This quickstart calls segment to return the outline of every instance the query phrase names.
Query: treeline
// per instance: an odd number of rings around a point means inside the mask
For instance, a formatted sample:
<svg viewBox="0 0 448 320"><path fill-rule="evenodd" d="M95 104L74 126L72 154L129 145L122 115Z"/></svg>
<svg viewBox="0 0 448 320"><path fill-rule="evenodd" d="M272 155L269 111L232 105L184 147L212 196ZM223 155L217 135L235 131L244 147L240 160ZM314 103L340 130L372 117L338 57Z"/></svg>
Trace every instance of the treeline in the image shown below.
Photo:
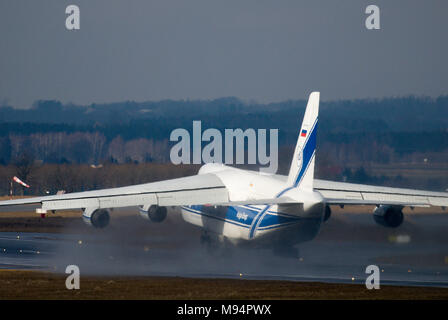
<svg viewBox="0 0 448 320"><path fill-rule="evenodd" d="M171 164L124 164L120 165L108 163L103 166L94 167L87 165L61 164L50 164L38 165L24 161L18 165L0 166L0 195L9 195L12 187L13 195L38 195L55 194L59 191L72 192L83 191L124 186L163 180L197 174L199 167L195 165L184 166L184 165L175 166ZM11 183L11 178L15 175L20 175L30 186L30 188L25 188L16 183Z"/></svg>
<svg viewBox="0 0 448 320"><path fill-rule="evenodd" d="M277 127L281 125L288 131L296 128L306 105L306 100L285 101L276 103L262 104L247 102L232 97L213 100L186 100L176 101L168 100L153 102L127 102L103 104L93 104L86 106L72 105L50 100L36 101L30 109L17 109L7 105L0 106L0 123L35 123L74 124L88 127L111 123L115 125L128 124L134 120L146 122L151 119L158 129L171 125L175 127L185 127L185 123L200 119L215 128L222 128L230 124L234 127L249 127L260 128ZM341 132L368 131L380 132L389 131L424 131L445 130L448 125L448 96L442 96L436 99L409 96L398 98L372 99L332 101L322 101L320 107L320 119L326 123L324 130ZM157 125L158 120L162 125Z"/></svg>
<svg viewBox="0 0 448 320"><path fill-rule="evenodd" d="M0 164L4 165L13 164L21 156L25 154L42 163L53 163L98 164L106 162L117 163L166 163L170 161L170 150L174 143L169 141L169 131L166 137L132 138L125 139L121 134L109 136L97 128L97 130L73 131L36 132L27 134L10 133L0 137ZM407 162L420 162L427 158L433 162L448 162L448 131L438 132L385 132L381 133L365 132L356 133L318 132L318 156L327 158L336 164L375 162L380 163ZM285 133L279 128L279 162L289 160L297 138L297 132L290 132L288 139L284 138ZM126 128L122 127L125 136Z"/></svg>
<svg viewBox="0 0 448 320"><path fill-rule="evenodd" d="M24 153L39 163L50 164L153 163L169 163L169 150L174 143L169 142L170 132L178 127L192 131L192 120L202 120L202 129L216 128L222 131L227 128L275 128L279 128L280 162L287 162L294 147L305 107L307 101L289 101L267 104L247 103L235 98L225 98L214 100L190 101L128 102L86 106L64 105L57 101L38 101L30 109L20 110L7 106L0 107L0 165L14 164ZM318 140L318 158L326 159L334 165L342 167L348 163L364 164L370 162L382 163L399 162L420 162L426 159L433 162L448 162L448 97L444 96L436 99L420 97L391 98L387 99L322 102L320 114Z"/></svg>
<svg viewBox="0 0 448 320"><path fill-rule="evenodd" d="M11 134L0 138L0 164L6 165L14 162L23 155L30 157L39 162L46 163L56 163L97 164L105 162L120 163L132 163L155 162L161 163L169 161L169 145L167 140L158 140L138 138L126 141L119 135L110 140L107 139L103 133L97 131L93 132L81 132L72 133L60 132L36 133L28 135L23 135Z"/></svg>

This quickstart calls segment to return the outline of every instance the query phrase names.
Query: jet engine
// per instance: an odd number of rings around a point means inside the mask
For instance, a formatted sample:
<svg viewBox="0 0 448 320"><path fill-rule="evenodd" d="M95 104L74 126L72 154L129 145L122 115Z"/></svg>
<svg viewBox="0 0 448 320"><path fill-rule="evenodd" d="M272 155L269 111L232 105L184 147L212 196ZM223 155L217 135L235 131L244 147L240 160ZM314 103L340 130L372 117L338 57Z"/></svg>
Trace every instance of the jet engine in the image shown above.
<svg viewBox="0 0 448 320"><path fill-rule="evenodd" d="M95 228L104 228L109 225L110 219L110 215L108 210L104 209L98 209L94 210L88 209L84 209L83 215L83 219L86 224Z"/></svg>
<svg viewBox="0 0 448 320"><path fill-rule="evenodd" d="M373 213L373 217L376 223L383 226L388 227L395 228L401 225L404 219L402 211L403 207L399 206L380 205L375 209Z"/></svg>
<svg viewBox="0 0 448 320"><path fill-rule="evenodd" d="M148 220L155 223L159 223L164 221L167 215L167 208L156 205L152 205L148 207L147 206L141 207L139 209L140 216L147 220Z"/></svg>

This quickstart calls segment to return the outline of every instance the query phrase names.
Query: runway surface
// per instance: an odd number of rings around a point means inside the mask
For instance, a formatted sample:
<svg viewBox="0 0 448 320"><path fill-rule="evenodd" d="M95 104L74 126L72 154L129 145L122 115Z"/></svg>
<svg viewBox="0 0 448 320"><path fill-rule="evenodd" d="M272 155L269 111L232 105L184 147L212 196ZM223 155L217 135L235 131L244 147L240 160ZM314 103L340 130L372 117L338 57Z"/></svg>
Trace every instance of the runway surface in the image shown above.
<svg viewBox="0 0 448 320"><path fill-rule="evenodd" d="M123 219L104 230L93 230L83 234L63 233L26 233L0 232L0 269L39 269L63 273L67 265L75 264L80 268L81 274L98 275L165 276L209 278L232 278L350 283L364 283L367 276L365 270L368 265L377 265L381 271L381 284L424 286L433 287L448 287L448 250L446 230L448 220L446 215L418 215L408 218L402 227L393 231L376 225L369 214L347 214L331 220L324 226L320 235L313 241L299 245L301 259L275 257L268 249L238 249L223 255L210 255L199 243L199 230L175 219L159 225L147 224L136 217Z"/></svg>

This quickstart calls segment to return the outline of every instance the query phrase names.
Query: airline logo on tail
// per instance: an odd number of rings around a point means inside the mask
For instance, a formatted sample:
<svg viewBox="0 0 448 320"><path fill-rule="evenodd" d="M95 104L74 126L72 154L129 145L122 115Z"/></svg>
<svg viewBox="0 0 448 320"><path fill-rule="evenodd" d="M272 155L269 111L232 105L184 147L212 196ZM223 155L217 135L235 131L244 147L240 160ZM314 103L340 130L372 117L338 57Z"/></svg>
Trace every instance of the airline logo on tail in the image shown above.
<svg viewBox="0 0 448 320"><path fill-rule="evenodd" d="M319 102L320 96L319 92L314 92L310 94L305 113L297 142L294 155L289 172L287 186L294 188L298 187L305 189L312 189L313 187L315 154L316 144L316 138L318 119Z"/></svg>
<svg viewBox="0 0 448 320"><path fill-rule="evenodd" d="M299 147L298 149L297 158L298 156L297 175L294 181L294 187L299 186L301 182L309 167L314 160L316 145L317 122L317 118L316 121L307 140L305 142L303 149ZM306 130L302 130L301 137L306 137L308 132ZM313 170L315 168L310 168Z"/></svg>

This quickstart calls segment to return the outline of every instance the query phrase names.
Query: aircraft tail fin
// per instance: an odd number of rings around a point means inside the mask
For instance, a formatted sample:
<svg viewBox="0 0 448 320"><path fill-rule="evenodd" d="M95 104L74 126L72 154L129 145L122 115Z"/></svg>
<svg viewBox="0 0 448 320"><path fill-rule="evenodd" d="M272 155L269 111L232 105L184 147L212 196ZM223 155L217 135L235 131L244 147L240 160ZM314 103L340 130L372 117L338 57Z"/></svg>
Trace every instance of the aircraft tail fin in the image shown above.
<svg viewBox="0 0 448 320"><path fill-rule="evenodd" d="M287 186L311 190L313 190L314 170L316 143L316 138L318 123L318 117L320 93L318 92L312 92L309 97L305 113L296 146L291 164L287 182Z"/></svg>

